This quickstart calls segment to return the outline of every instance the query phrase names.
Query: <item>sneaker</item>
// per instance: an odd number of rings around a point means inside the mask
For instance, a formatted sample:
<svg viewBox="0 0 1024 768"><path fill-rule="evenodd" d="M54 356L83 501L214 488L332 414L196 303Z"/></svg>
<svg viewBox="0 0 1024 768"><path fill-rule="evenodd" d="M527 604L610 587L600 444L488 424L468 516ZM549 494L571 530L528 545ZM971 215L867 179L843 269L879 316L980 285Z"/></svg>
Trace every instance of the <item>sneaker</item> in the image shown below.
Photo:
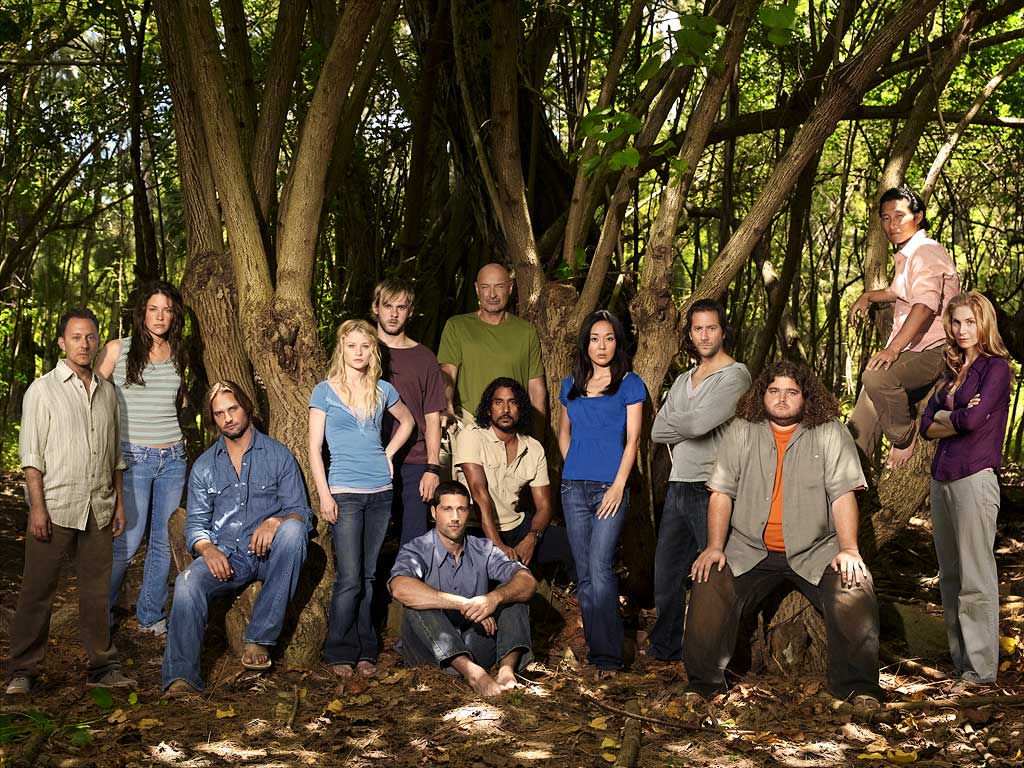
<svg viewBox="0 0 1024 768"><path fill-rule="evenodd" d="M26 695L30 693L32 689L32 679L25 675L15 675L8 683L5 690L6 695Z"/></svg>
<svg viewBox="0 0 1024 768"><path fill-rule="evenodd" d="M858 694L851 699L851 703L855 708L867 711L878 711L883 708L879 699L873 695L867 694Z"/></svg>
<svg viewBox="0 0 1024 768"><path fill-rule="evenodd" d="M138 684L136 680L127 677L119 670L115 669L109 671L96 680L86 682L87 688L138 688Z"/></svg>
<svg viewBox="0 0 1024 768"><path fill-rule="evenodd" d="M167 634L167 619L161 619L153 624L146 626L137 623L137 630L140 632L150 634L157 637L161 637Z"/></svg>

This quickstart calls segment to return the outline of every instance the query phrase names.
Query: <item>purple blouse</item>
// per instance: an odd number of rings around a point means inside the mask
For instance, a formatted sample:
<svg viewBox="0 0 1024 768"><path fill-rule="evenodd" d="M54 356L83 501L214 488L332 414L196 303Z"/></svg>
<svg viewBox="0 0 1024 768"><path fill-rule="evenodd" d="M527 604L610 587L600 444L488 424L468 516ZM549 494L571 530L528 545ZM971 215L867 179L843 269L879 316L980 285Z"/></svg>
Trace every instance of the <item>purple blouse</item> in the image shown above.
<svg viewBox="0 0 1024 768"><path fill-rule="evenodd" d="M999 470L1009 408L1011 371L1007 360L1001 357L980 356L972 363L962 384L955 392L950 421L958 434L940 439L932 462L932 475L935 480L945 481L961 479L985 469ZM920 433L925 436L939 410L948 410L947 393L950 380L940 380L921 418ZM976 395L980 395L981 402L971 409L966 405Z"/></svg>

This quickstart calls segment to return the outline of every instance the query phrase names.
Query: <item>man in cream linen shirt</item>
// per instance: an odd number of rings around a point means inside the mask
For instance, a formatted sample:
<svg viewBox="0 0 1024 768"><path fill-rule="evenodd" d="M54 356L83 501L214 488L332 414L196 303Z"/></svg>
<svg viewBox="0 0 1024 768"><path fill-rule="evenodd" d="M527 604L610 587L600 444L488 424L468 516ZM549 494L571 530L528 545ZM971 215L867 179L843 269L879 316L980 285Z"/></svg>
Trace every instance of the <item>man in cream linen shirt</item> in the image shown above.
<svg viewBox="0 0 1024 768"><path fill-rule="evenodd" d="M59 319L58 343L65 356L53 370L33 382L24 396L19 448L28 493L29 513L22 586L11 630L7 695L29 694L46 649L51 611L63 555L73 558L78 578L80 635L88 655L88 687L136 687L137 683L122 674L110 636L108 595L112 560L112 538L124 532L125 518L121 495L122 472L125 466L119 442L117 401L113 385L93 373L92 364L99 345L97 318L89 309L71 309Z"/></svg>

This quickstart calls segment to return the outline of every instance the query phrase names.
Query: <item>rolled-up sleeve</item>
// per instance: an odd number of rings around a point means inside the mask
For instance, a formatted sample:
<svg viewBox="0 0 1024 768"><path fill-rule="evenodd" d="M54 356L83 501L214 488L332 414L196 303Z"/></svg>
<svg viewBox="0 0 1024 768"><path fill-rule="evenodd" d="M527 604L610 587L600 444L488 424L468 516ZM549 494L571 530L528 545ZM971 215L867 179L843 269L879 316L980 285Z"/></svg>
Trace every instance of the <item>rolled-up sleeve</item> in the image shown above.
<svg viewBox="0 0 1024 768"><path fill-rule="evenodd" d="M527 569L520 563L509 559L503 551L488 541L489 549L487 556L487 576L489 581L495 581L503 584L508 582L518 571Z"/></svg>
<svg viewBox="0 0 1024 768"><path fill-rule="evenodd" d="M907 269L906 299L909 304L923 304L937 314L941 309L944 285L949 272L949 262L944 250L941 246L925 244L918 247L914 252Z"/></svg>
<svg viewBox="0 0 1024 768"><path fill-rule="evenodd" d="M826 494L830 505L848 492L864 488L866 483L855 442L845 425L838 421L834 421L819 428L827 431L824 435L824 453L825 469L824 473Z"/></svg>
<svg viewBox="0 0 1024 768"><path fill-rule="evenodd" d="M394 578L401 576L411 577L421 581L425 580L428 570L427 563L411 542L401 547L388 578L388 589L391 593L391 583Z"/></svg>
<svg viewBox="0 0 1024 768"><path fill-rule="evenodd" d="M189 476L186 520L184 530L185 541L189 551L195 553L194 547L197 543L204 540L213 542L212 523L213 506L209 479L197 462Z"/></svg>
<svg viewBox="0 0 1024 768"><path fill-rule="evenodd" d="M713 491L725 494L735 499L738 492L740 475L740 459L743 451L749 448L744 444L748 423L739 419L732 423L726 431L718 450L714 467L706 485Z"/></svg>
<svg viewBox="0 0 1024 768"><path fill-rule="evenodd" d="M976 406L955 408L951 413L950 420L953 427L958 433L967 433L978 429L992 416L1006 406L1010 396L1010 369L1006 360L998 360L988 366L978 391L979 401Z"/></svg>
<svg viewBox="0 0 1024 768"><path fill-rule="evenodd" d="M40 386L34 383L27 390L23 399L21 427L19 433L19 457L22 468L34 468L44 474L46 473L45 453L49 422L49 412L45 405Z"/></svg>

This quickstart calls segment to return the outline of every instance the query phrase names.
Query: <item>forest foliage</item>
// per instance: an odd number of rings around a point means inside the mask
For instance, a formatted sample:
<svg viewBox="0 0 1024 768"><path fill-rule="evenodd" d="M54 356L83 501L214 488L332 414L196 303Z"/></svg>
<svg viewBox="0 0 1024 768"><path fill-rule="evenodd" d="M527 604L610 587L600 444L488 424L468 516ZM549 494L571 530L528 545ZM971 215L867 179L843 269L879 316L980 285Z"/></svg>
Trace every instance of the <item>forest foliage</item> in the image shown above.
<svg viewBox="0 0 1024 768"><path fill-rule="evenodd" d="M161 10L181 20L196 9L211 11L243 160L259 155L256 131L270 109L282 110L280 144L271 144L273 190L259 225L273 286L287 261L280 224L304 136L312 133L321 75L344 21L355 36L351 87L334 102L339 128L319 162L327 170L314 229L310 300L322 346L342 318L366 315L371 285L388 274L413 279L419 291L414 335L435 348L445 317L474 305L470 278L485 261L505 258L520 267L520 311L535 318L554 302L547 284L583 291L596 263L603 270L591 300L630 319L643 296L666 289L677 307L693 295L760 197L814 109L828 96L821 84L840 73L905 6L893 0L794 0L754 3L733 76L724 55L728 31L740 25L743 2L505 2L501 0L413 0L373 3L368 18L357 19L360 2L229 0L211 4L173 0L22 0L0 8L0 367L5 462L10 461L21 393L28 382L55 362L55 320L64 306L85 303L101 314L104 338L120 335L138 280L158 276L180 283L196 251L186 200L188 187ZM864 350L879 343L872 330L858 336L846 323L846 309L862 289L875 194L916 112L925 122L902 175L921 189L941 148L991 78L1007 71L956 144L934 183L930 206L932 233L954 254L965 287L985 290L1001 308L1018 361L1024 336L1024 210L1019 169L1024 165L1024 94L1016 68L1024 54L1024 2L933 2L874 73L872 86L839 119L768 223L722 292L737 330L737 357L758 367L778 354L805 357L844 401L853 401ZM668 189L687 188L669 234L668 286L644 277ZM681 151L708 86L716 76L727 80L705 139L690 156ZM285 75L284 98L270 103L285 25L296 21L294 69ZM518 210L501 156L510 135L519 154L524 208ZM512 42L510 133L498 108L505 77L498 63L508 36ZM1015 414L1007 449L1019 457L1024 424ZM607 249L603 228L617 205L621 209ZM529 222L529 238L516 236L515 217ZM237 240L225 221L225 254ZM961 52L955 40L973 14ZM200 334L194 333L194 360L202 360ZM531 262L542 279L524 279Z"/></svg>

